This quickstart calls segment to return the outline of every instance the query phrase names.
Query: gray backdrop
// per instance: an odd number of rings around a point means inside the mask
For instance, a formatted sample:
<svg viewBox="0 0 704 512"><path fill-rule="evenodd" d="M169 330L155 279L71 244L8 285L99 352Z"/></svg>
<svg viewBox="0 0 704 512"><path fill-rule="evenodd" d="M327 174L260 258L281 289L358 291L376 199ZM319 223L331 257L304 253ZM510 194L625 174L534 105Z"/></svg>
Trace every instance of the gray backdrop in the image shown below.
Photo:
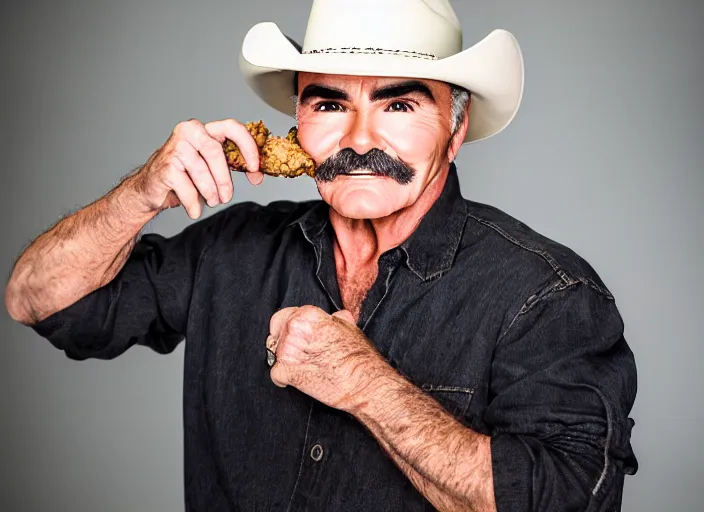
<svg viewBox="0 0 704 512"><path fill-rule="evenodd" d="M513 125L497 138L462 149L458 162L464 197L493 204L579 252L596 268L616 296L640 370L633 442L642 470L626 481L624 511L701 511L702 457L700 430L702 423L702 291L704 123L702 33L704 3L699 0L465 1L454 3L469 46L498 26L513 31L522 46L527 69L524 103ZM0 268L8 270L18 252L63 214L94 201L165 141L176 122L193 117L206 121L226 117L242 120L264 119L275 133L284 134L293 121L268 109L244 85L235 66L238 47L248 27L261 20L273 20L301 41L310 4L306 1L260 0L245 2L138 0L124 1L66 0L47 2L9 0L0 7L2 208ZM4 511L182 511L182 347L165 358L140 347L113 361L72 362L29 329L12 322L3 309L0 351L1 440L0 509ZM235 201L318 198L311 179L269 179L255 189L237 174ZM146 229L172 235L191 222L182 209L166 212Z"/></svg>

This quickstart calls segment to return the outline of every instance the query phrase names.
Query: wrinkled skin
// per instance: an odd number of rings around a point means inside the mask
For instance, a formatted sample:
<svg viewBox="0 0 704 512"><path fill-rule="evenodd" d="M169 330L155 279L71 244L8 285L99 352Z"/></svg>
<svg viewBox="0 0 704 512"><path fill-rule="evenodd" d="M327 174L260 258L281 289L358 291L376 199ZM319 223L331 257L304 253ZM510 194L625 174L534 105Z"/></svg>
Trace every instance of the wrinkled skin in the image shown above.
<svg viewBox="0 0 704 512"><path fill-rule="evenodd" d="M322 309L312 306L286 308L277 312L270 320L270 332L266 346L276 353L277 364L271 369L271 377L274 383L281 387L291 385L330 407L348 411L362 398L364 389L371 381L370 376L383 362L381 355L356 325L351 315L345 311L328 314Z"/></svg>

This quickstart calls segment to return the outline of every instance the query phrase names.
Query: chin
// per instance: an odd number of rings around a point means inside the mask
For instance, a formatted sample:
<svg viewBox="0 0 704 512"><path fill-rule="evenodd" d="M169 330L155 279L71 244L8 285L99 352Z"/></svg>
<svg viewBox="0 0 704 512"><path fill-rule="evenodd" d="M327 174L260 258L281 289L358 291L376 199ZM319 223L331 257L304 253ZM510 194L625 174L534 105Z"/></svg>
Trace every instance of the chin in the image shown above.
<svg viewBox="0 0 704 512"><path fill-rule="evenodd" d="M387 206L376 205L342 204L336 204L334 203L330 205L338 214L346 218L352 219L367 220L383 218L393 214L396 210Z"/></svg>
<svg viewBox="0 0 704 512"><path fill-rule="evenodd" d="M352 219L377 219L386 217L403 208L403 198L398 196L398 189L394 190L398 185L394 186L390 183L384 183L385 186L356 183L345 182L319 185L319 191L323 200L341 216Z"/></svg>

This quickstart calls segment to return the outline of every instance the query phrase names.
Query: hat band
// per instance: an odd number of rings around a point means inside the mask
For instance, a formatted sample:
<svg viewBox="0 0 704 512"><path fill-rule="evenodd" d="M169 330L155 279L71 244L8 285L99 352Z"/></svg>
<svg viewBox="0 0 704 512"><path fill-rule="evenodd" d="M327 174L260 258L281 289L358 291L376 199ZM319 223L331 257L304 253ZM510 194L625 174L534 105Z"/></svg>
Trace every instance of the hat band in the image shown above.
<svg viewBox="0 0 704 512"><path fill-rule="evenodd" d="M374 54L395 55L412 58L418 58L428 60L436 60L439 58L432 54L406 50L397 50L378 48L366 47L368 48L348 47L343 47L339 48L331 48L306 50L301 53L306 54L329 54L333 53L356 54Z"/></svg>

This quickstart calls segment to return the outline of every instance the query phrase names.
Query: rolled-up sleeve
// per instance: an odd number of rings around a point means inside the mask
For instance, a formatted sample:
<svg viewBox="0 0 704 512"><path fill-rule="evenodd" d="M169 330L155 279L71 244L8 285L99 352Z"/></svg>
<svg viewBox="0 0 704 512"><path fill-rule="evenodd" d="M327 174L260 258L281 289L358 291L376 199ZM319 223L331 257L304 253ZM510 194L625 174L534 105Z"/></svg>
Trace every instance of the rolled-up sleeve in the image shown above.
<svg viewBox="0 0 704 512"><path fill-rule="evenodd" d="M174 236L168 237L157 234L142 234L123 267L113 280L64 309L31 326L41 336L72 359L113 359L135 345L142 345L163 354L172 352L185 336L188 313L199 261L212 240L217 218L212 216L199 222L193 223Z"/></svg>
<svg viewBox="0 0 704 512"><path fill-rule="evenodd" d="M635 400L637 383L634 357L623 335L623 324L612 297L596 287L580 282L569 286L558 283L542 291L526 303L497 344L492 365L491 398L484 417L492 429L491 446L495 498L499 512L513 511L618 510L620 506L624 475L636 473L637 463L629 441L633 422L628 416Z"/></svg>

